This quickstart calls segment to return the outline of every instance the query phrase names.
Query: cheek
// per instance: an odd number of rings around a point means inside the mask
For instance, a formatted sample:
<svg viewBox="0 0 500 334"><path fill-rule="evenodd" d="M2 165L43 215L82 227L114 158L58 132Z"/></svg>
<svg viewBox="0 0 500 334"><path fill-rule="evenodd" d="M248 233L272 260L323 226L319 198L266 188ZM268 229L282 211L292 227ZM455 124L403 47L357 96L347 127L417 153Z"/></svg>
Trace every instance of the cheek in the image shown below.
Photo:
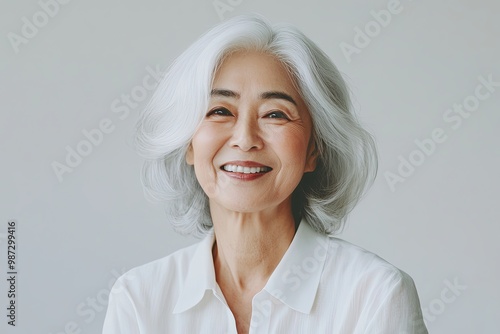
<svg viewBox="0 0 500 334"><path fill-rule="evenodd" d="M192 142L194 154L195 165L200 164L204 165L207 164L212 163L213 158L216 153L220 148L223 140L221 137L221 131L217 131L215 127L207 126L201 126L198 130L193 137Z"/></svg>
<svg viewBox="0 0 500 334"><path fill-rule="evenodd" d="M201 126L193 137L192 144L194 155L194 168L197 180L207 196L210 197L214 196L217 192L216 171L214 164L214 157L220 149L223 142L223 137L221 140L221 132L209 126Z"/></svg>
<svg viewBox="0 0 500 334"><path fill-rule="evenodd" d="M274 138L274 149L277 155L281 157L281 163L288 168L290 172L299 170L303 171L307 152L309 137L303 129L291 129L281 133Z"/></svg>

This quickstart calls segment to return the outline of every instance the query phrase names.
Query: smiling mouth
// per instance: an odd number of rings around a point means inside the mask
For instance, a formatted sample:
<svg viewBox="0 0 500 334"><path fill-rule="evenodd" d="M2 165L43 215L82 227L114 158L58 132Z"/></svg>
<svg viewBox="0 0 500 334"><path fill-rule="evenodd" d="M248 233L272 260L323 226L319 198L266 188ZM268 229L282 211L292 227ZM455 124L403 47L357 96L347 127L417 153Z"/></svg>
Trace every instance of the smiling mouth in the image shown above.
<svg viewBox="0 0 500 334"><path fill-rule="evenodd" d="M233 165L227 164L229 165L225 165L221 166L221 169L228 172L238 173L249 174L254 174L258 173L263 174L268 172L272 170L272 168L270 167L265 166L259 167L247 167L235 165Z"/></svg>

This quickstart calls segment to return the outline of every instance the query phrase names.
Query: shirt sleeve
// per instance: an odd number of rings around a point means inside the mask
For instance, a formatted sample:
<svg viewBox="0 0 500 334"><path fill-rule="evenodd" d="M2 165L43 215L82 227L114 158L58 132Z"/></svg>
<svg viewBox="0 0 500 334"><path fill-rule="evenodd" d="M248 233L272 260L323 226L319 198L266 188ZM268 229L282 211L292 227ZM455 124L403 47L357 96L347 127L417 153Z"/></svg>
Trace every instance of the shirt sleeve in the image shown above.
<svg viewBox="0 0 500 334"><path fill-rule="evenodd" d="M428 334L423 318L419 299L416 288L412 279L408 274L400 271L401 275L400 278L389 291L387 295L375 312L364 333L367 334L393 334Z"/></svg>
<svg viewBox="0 0 500 334"><path fill-rule="evenodd" d="M103 327L102 334L140 334L141 332L139 328L138 319L136 309L133 303L122 275L115 283L110 293L109 297L108 306Z"/></svg>

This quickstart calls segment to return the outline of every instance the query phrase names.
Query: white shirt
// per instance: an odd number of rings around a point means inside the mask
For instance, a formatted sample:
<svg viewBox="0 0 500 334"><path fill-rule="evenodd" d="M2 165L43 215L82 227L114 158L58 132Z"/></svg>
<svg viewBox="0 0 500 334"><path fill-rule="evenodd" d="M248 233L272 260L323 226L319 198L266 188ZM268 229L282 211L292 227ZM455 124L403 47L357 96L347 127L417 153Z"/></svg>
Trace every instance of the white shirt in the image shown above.
<svg viewBox="0 0 500 334"><path fill-rule="evenodd" d="M412 278L405 273L374 254L343 240L316 233L304 219L300 224L292 242L263 289L252 299L252 317L250 333L338 333L423 334L427 333L423 320L418 296ZM234 318L216 281L212 255L214 237L213 232L199 243L179 250L168 256L133 269L121 276L116 282L110 294L109 303L103 329L103 334L218 333L237 333Z"/></svg>

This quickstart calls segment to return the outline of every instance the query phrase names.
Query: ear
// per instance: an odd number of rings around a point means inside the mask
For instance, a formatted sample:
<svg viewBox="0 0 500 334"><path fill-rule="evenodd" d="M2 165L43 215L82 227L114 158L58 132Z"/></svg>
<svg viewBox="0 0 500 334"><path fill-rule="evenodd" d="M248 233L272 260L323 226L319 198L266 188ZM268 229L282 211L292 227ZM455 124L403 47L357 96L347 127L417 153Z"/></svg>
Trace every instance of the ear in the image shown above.
<svg viewBox="0 0 500 334"><path fill-rule="evenodd" d="M185 159L186 157L186 163L189 165L194 165L194 153L192 145L192 143L190 143L186 153Z"/></svg>
<svg viewBox="0 0 500 334"><path fill-rule="evenodd" d="M312 172L316 169L317 161L317 160L319 153L317 149L315 141L311 139L308 149L305 167L304 173L308 172Z"/></svg>

